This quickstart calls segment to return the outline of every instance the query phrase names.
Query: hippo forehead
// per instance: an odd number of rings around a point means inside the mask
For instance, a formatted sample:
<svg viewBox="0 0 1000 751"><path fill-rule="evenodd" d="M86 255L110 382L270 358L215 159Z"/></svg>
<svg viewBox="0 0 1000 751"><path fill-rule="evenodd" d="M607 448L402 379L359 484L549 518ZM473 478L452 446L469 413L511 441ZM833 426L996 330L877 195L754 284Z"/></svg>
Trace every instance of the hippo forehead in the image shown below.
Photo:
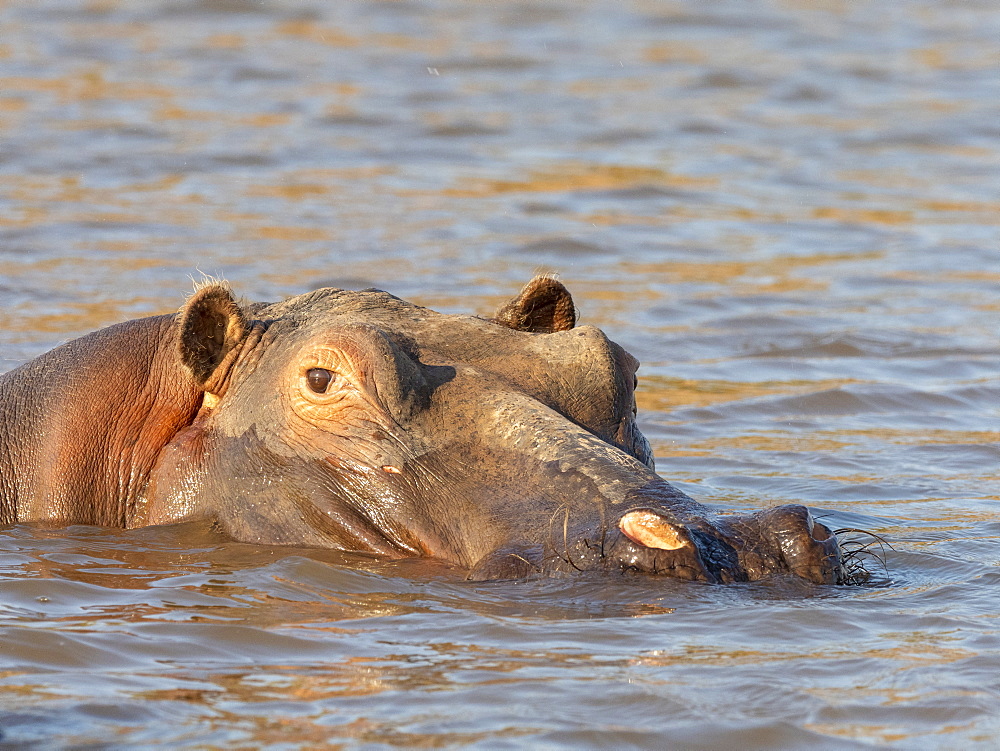
<svg viewBox="0 0 1000 751"><path fill-rule="evenodd" d="M357 291L334 288L323 288L290 298L278 303L258 303L252 306L252 312L259 319L266 322L281 320L292 321L303 324L316 320L318 316L376 316L380 313L393 312L398 316L433 312L401 299L387 292L373 288Z"/></svg>
<svg viewBox="0 0 1000 751"><path fill-rule="evenodd" d="M631 381L638 362L596 328L587 325L555 333L534 333L515 330L481 317L438 313L375 289L353 291L327 287L274 304L253 307L251 313L276 333L295 331L294 338L303 342L335 336L339 328L361 324L377 328L425 365L468 365L502 378L505 382L563 412L570 404L584 422L609 424L621 419L623 410L631 409L631 399L625 405L623 397L631 392Z"/></svg>
<svg viewBox="0 0 1000 751"><path fill-rule="evenodd" d="M377 289L354 291L324 288L277 303L255 308L253 315L270 327L284 324L302 333L305 337L322 335L343 325L366 324L378 328L387 334L409 339L418 352L433 356L434 352L465 362L501 360L521 352L527 357L559 361L591 356L602 358L610 355L619 359L626 368L637 365L632 357L611 342L596 328L585 326L563 332L543 334L518 331L477 316L444 314L409 302Z"/></svg>

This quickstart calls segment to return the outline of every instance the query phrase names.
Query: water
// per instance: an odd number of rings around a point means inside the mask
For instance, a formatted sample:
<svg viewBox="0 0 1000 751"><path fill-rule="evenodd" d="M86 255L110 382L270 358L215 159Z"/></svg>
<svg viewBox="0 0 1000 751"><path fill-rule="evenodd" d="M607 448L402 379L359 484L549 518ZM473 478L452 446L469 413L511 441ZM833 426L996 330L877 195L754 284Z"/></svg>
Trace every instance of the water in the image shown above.
<svg viewBox="0 0 1000 751"><path fill-rule="evenodd" d="M696 497L724 509L806 502L832 525L871 529L894 546L867 588L813 587L786 581L717 587L633 579L573 578L473 585L449 568L423 561L388 563L333 553L237 545L196 526L126 532L85 527L49 531L22 525L0 531L0 722L4 748L166 747L899 748L992 747L1000 730L1000 429L999 76L1000 17L990 2L735 1L336 2L22 0L0 4L0 351L5 369L101 325L176 309L201 273L224 275L247 299L273 300L326 284L380 287L443 311L488 314L536 271L557 271L576 297L584 322L601 326L642 360L639 407L662 474Z"/></svg>

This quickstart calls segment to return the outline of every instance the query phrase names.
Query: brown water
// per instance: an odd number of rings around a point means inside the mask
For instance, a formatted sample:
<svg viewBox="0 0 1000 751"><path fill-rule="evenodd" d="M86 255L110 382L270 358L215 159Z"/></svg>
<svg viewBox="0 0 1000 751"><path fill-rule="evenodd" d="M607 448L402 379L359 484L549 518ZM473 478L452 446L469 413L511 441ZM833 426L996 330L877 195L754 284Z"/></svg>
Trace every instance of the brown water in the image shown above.
<svg viewBox="0 0 1000 751"><path fill-rule="evenodd" d="M923 748L994 747L1000 727L1000 21L994 2L537 0L529 2L249 0L11 0L0 4L0 345L5 369L99 325L176 308L201 272L226 276L247 298L273 300L321 285L378 286L447 312L487 313L537 270L557 271L576 296L586 322L602 326L642 360L640 408L663 475L708 504L740 509L803 501L836 526L863 527L885 536L894 547L869 587L814 587L788 582L713 587L633 579L566 578L523 583L467 584L454 572L424 562L382 563L324 552L234 545L196 526L126 532L80 527L54 532L20 525L0 532L0 746L234 748L402 747L559 748Z"/></svg>

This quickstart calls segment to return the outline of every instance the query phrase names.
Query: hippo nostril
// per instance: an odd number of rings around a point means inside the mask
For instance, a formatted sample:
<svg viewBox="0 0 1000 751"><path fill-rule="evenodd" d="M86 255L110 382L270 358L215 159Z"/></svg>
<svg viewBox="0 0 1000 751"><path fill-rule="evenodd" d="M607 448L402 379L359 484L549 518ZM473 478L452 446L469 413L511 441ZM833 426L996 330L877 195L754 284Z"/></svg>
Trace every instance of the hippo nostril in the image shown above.
<svg viewBox="0 0 1000 751"><path fill-rule="evenodd" d="M686 534L677 526L669 522L659 514L649 510L633 510L622 516L619 522L619 530L633 542L648 548L654 548L666 550L676 550L690 544Z"/></svg>

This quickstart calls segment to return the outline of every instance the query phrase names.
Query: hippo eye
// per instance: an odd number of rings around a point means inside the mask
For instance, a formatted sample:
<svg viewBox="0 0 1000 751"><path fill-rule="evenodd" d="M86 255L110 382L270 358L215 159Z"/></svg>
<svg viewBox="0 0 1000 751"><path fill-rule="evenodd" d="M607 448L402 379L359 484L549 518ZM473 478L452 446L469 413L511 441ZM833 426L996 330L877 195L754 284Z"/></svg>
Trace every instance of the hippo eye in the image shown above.
<svg viewBox="0 0 1000 751"><path fill-rule="evenodd" d="M318 394L324 394L333 378L333 374L328 370L321 368L311 368L306 374L308 386L314 392Z"/></svg>

